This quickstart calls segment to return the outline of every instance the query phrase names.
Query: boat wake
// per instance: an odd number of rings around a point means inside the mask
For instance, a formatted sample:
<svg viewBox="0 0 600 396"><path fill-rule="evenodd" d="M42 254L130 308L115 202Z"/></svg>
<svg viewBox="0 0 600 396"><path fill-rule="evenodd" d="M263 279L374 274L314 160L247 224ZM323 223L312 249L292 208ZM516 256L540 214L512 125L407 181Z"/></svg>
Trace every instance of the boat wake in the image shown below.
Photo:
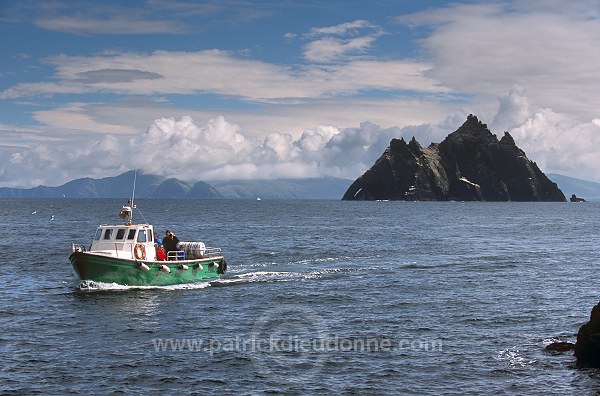
<svg viewBox="0 0 600 396"><path fill-rule="evenodd" d="M78 290L87 292L106 291L119 291L142 290L177 290L200 289L206 288L212 285L208 282L200 282L170 285L156 285L134 286L121 285L116 283L107 283L91 281L81 281L77 287Z"/></svg>
<svg viewBox="0 0 600 396"><path fill-rule="evenodd" d="M172 285L158 285L130 286L113 283L96 282L87 280L81 281L75 286L77 290L87 292L113 291L148 290L178 290L201 289L213 286L224 286L240 284L263 282L287 282L313 280L327 278L343 272L349 272L353 271L349 269L333 268L315 270L307 272L281 271L256 271L241 273L229 273L225 275L220 279L202 282L187 283Z"/></svg>
<svg viewBox="0 0 600 396"><path fill-rule="evenodd" d="M213 283L226 284L249 283L256 282L267 282L286 281L299 280L302 274L294 272L286 272L264 271L257 271L253 272L238 274L231 278L227 279L223 279Z"/></svg>
<svg viewBox="0 0 600 396"><path fill-rule="evenodd" d="M340 269L328 269L326 270L317 270L304 273L305 272L275 271L258 271L236 274L231 277L226 278L216 281L211 282L211 285L215 286L220 285L235 284L261 282L281 282L300 281L324 278L331 274L344 271Z"/></svg>

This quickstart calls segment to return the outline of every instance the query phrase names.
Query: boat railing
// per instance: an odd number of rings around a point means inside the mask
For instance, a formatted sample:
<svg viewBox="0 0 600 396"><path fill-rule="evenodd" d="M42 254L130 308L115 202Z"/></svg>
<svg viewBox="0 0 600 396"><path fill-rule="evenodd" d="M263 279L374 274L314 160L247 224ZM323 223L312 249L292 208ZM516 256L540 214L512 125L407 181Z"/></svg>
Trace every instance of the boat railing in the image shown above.
<svg viewBox="0 0 600 396"><path fill-rule="evenodd" d="M221 248L219 248L207 247L205 251L204 256L206 258L221 256L222 256L222 253Z"/></svg>
<svg viewBox="0 0 600 396"><path fill-rule="evenodd" d="M222 254L221 248L207 247L203 249L202 254L198 254L197 252L190 252L189 250L169 251L167 255L167 260L190 260L217 257L221 256Z"/></svg>
<svg viewBox="0 0 600 396"><path fill-rule="evenodd" d="M185 251L169 251L167 255L167 260L171 261L172 260L185 260L186 258L186 256Z"/></svg>

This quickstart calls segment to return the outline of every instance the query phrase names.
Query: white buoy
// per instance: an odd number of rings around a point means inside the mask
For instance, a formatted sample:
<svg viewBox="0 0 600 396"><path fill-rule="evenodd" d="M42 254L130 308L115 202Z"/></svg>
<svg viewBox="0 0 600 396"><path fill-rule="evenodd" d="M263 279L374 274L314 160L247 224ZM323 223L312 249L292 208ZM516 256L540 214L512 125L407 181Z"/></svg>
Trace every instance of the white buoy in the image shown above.
<svg viewBox="0 0 600 396"><path fill-rule="evenodd" d="M163 264L159 267L160 271L162 271L164 273L170 273L171 271L171 269L167 266Z"/></svg>
<svg viewBox="0 0 600 396"><path fill-rule="evenodd" d="M202 270L203 270L203 266L199 263L198 262L195 266L195 268Z"/></svg>
<svg viewBox="0 0 600 396"><path fill-rule="evenodd" d="M188 270L188 266L184 264L180 264L182 265L179 265L179 269L184 270Z"/></svg>
<svg viewBox="0 0 600 396"><path fill-rule="evenodd" d="M138 263L138 268L146 272L147 272L151 269L144 263Z"/></svg>

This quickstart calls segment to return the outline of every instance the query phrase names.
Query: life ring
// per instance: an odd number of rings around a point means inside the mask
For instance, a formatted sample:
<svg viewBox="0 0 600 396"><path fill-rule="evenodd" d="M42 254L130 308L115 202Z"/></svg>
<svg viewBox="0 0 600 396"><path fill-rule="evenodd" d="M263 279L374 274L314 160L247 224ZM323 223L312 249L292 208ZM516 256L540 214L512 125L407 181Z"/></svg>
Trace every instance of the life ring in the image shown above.
<svg viewBox="0 0 600 396"><path fill-rule="evenodd" d="M134 250L134 255L136 259L146 260L146 254L145 247L143 244L139 243L135 245Z"/></svg>

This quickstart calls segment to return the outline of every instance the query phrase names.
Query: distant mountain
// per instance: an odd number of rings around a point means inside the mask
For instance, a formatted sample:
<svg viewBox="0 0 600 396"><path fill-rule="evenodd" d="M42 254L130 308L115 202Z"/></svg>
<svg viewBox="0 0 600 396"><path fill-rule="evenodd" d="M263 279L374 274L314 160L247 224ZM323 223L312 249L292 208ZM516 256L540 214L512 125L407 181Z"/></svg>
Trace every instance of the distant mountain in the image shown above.
<svg viewBox="0 0 600 396"><path fill-rule="evenodd" d="M600 183L582 180L558 174L547 174L548 178L557 184L567 197L569 197L573 194L588 201L600 201Z"/></svg>
<svg viewBox="0 0 600 396"><path fill-rule="evenodd" d="M192 188L188 184L179 180L175 178L171 178L166 180L157 187L152 194L150 198L165 199L179 199L186 196L187 192Z"/></svg>
<svg viewBox="0 0 600 396"><path fill-rule="evenodd" d="M137 173L135 198L158 199L217 199L221 198L232 199L340 199L351 184L352 180L332 178L253 180L214 181L210 184L200 181L192 185L177 179L165 179L160 176ZM131 198L133 186L134 171L129 171L117 176L99 179L85 178L77 179L56 187L39 186L32 189L0 188L0 198ZM574 194L589 201L600 201L600 183L582 180L557 174L547 174L548 178L557 184L562 191L569 197Z"/></svg>
<svg viewBox="0 0 600 396"><path fill-rule="evenodd" d="M157 176L138 173L136 179L135 197L151 199L218 199L222 198L239 199L339 199L351 183L350 180L331 178L259 180L218 181L211 184L199 181L192 185L175 178L167 179ZM85 178L77 179L56 187L39 186L31 189L5 188L0 188L0 198L130 198L133 190L134 171L128 171L118 176L99 179Z"/></svg>
<svg viewBox="0 0 600 396"><path fill-rule="evenodd" d="M264 180L248 180L216 181L210 182L225 198L236 199L330 199L339 200L352 182L351 180L335 178L309 178L307 179L286 179Z"/></svg>
<svg viewBox="0 0 600 396"><path fill-rule="evenodd" d="M134 171L129 171L117 176L99 179L85 178L73 180L61 186L53 187L40 186L29 189L7 188L0 188L0 198L128 198L132 197L134 176ZM211 186L203 182L199 182L193 187L176 179L165 180L159 176L137 173L135 185L135 198L204 199L213 199L222 198L218 191ZM188 195L190 191L194 192Z"/></svg>

